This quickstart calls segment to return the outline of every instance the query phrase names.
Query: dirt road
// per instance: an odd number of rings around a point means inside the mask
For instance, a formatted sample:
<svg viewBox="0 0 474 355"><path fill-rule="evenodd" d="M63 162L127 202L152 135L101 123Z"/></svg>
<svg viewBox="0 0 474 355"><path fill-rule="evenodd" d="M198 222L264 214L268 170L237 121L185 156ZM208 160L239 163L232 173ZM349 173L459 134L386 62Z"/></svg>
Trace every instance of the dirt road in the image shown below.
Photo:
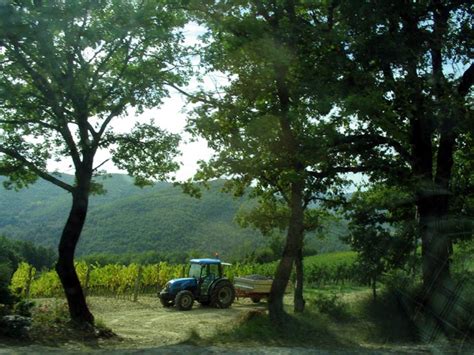
<svg viewBox="0 0 474 355"><path fill-rule="evenodd" d="M88 301L92 311L98 321L113 329L115 333L124 339L121 346L129 348L162 346L185 342L194 338L211 338L217 331L233 325L248 312L258 310L264 311L266 307L262 304L256 305L250 301L242 299L237 301L229 309L217 309L209 307L203 307L196 303L191 311L178 311L174 308L163 308L157 297L142 297L136 302L125 300L117 300L112 298L90 297Z"/></svg>

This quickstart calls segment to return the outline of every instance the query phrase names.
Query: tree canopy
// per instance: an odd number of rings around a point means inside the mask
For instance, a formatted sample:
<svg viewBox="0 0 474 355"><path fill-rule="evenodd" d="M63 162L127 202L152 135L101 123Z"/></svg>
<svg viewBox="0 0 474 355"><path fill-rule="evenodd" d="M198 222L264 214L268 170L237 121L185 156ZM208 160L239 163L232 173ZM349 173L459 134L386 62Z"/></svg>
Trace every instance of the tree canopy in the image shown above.
<svg viewBox="0 0 474 355"><path fill-rule="evenodd" d="M81 233L87 213L89 194L100 190L100 186L92 180L104 162L95 162L96 153L102 149L110 149L115 163L137 177L137 183L144 184L155 178L163 178L169 172L177 169L177 164L171 161L177 154L178 137L149 124L138 124L132 133L116 135L111 128L112 121L124 115L133 108L141 112L144 108L158 106L167 93L166 84L182 84L184 80L182 36L177 29L185 24L186 19L178 4L172 1L140 1L81 0L72 2L56 1L3 1L0 5L0 171L7 174L18 188L40 177L71 193L72 207L61 237L58 262L56 268L64 288L73 321L93 324L93 317L87 307L73 263L75 249ZM51 160L69 161L76 177L72 185L47 170L47 163Z"/></svg>

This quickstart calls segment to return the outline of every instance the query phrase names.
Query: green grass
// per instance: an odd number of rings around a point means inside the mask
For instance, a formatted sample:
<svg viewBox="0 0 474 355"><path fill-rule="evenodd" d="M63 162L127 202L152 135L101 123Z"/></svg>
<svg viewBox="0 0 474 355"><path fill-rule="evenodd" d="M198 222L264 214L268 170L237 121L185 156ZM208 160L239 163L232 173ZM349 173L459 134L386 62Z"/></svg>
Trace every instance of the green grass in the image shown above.
<svg viewBox="0 0 474 355"><path fill-rule="evenodd" d="M367 293L369 289L365 286L356 285L349 283L344 284L338 284L324 285L317 288L313 288L305 289L305 294L310 295L317 293L338 293L344 295L348 294L361 293Z"/></svg>
<svg viewBox="0 0 474 355"><path fill-rule="evenodd" d="M359 346L350 340L331 330L328 319L319 316L313 312L309 311L302 314L294 315L290 315L281 326L277 327L272 324L266 312L260 311L250 311L244 315L233 327L219 332L216 336L211 339L207 339L204 343L219 344L244 344L248 346L254 346L258 345L288 347L294 346L303 347L316 347L326 349L353 349Z"/></svg>
<svg viewBox="0 0 474 355"><path fill-rule="evenodd" d="M280 327L275 327L270 321L267 312L262 310L250 311L242 316L237 323L220 332L214 338L203 340L199 338L198 342L205 343L247 344L249 346L261 345L272 346L284 346L315 347L328 350L348 350L355 351L367 349L384 349L394 346L414 346L417 340L416 333L409 319L405 317L399 308L396 299L387 295L381 295L375 303L372 299L370 288L347 285L340 287L332 286L319 289L309 289L305 291L306 309L303 314L294 314L292 310L291 297L285 299L285 308L289 315L288 320ZM321 307L322 301L327 302Z"/></svg>

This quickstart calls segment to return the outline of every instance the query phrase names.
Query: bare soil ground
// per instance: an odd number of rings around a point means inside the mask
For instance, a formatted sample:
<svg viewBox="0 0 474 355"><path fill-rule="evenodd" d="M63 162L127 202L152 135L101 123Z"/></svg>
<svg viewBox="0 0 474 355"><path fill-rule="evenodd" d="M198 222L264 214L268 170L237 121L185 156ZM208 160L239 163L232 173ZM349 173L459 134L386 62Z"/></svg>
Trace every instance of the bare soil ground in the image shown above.
<svg viewBox="0 0 474 355"><path fill-rule="evenodd" d="M122 339L120 347L131 348L145 348L168 345L209 338L225 328L233 326L245 313L256 310L266 311L265 304L253 304L250 300L244 299L237 300L229 309L218 309L210 307L204 307L196 303L190 311L179 311L174 308L163 308L157 297L142 297L136 302L125 300L117 300L112 298L90 297L89 302L92 311L98 320L108 326ZM103 345L110 346L106 341Z"/></svg>

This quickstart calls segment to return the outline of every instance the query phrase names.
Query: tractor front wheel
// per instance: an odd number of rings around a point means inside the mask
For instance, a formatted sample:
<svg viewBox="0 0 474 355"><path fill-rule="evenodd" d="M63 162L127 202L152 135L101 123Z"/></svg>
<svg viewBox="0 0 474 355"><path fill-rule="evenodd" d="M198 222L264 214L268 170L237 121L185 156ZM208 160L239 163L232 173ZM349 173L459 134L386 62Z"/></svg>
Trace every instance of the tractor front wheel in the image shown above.
<svg viewBox="0 0 474 355"><path fill-rule="evenodd" d="M184 291L180 291L176 296L175 301L176 309L184 311L189 310L192 308L194 300L194 296L193 296L192 292L185 290Z"/></svg>
<svg viewBox="0 0 474 355"><path fill-rule="evenodd" d="M235 296L235 292L234 288L232 284L228 282L224 282L216 285L211 294L211 305L217 308L228 308L234 302Z"/></svg>
<svg viewBox="0 0 474 355"><path fill-rule="evenodd" d="M160 298L160 301L163 307L168 308L173 306L174 305L174 301L172 300L167 300Z"/></svg>

